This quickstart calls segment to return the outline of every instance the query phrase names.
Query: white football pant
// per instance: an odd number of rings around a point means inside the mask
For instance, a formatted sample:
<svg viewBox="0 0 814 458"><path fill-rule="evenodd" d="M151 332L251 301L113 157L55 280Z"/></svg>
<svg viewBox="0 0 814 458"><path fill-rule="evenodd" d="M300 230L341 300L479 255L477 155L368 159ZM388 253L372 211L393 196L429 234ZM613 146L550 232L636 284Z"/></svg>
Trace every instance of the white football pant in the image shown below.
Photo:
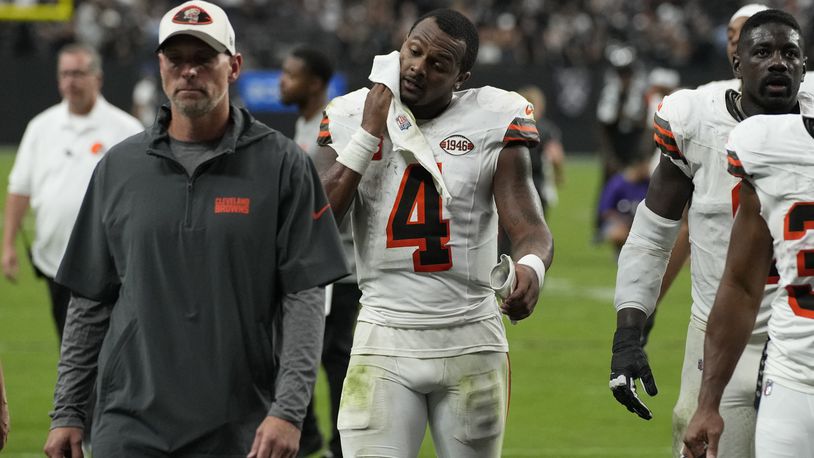
<svg viewBox="0 0 814 458"><path fill-rule="evenodd" d="M370 355L352 355L343 387L338 422L344 456L350 458L373 457L412 458L417 456L429 422L437 456L441 458L500 457L508 400L508 358L506 353L483 352L452 357L422 359L402 357Z"/></svg>
<svg viewBox="0 0 814 458"><path fill-rule="evenodd" d="M719 443L718 458L754 458L754 444L756 413L754 405L757 380L760 362L767 337L764 333L751 337L722 396L720 407L720 413L724 421L724 430ZM679 397L673 411L673 457L679 458L683 443L684 432L697 407L697 401L702 378L704 341L705 335L695 320L690 319L687 334Z"/></svg>
<svg viewBox="0 0 814 458"><path fill-rule="evenodd" d="M756 437L756 457L761 458L789 458L814 457L814 394L797 391L782 385L782 381L769 379L765 382L757 420Z"/></svg>

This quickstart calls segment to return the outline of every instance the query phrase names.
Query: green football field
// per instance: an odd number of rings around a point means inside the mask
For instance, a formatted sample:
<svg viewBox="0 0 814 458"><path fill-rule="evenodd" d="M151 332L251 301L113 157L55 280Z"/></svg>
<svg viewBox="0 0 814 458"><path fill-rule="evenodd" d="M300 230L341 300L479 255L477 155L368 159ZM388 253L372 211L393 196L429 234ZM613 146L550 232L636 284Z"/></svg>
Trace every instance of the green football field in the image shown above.
<svg viewBox="0 0 814 458"><path fill-rule="evenodd" d="M560 203L547 215L556 246L553 266L547 275L544 292L533 316L515 326L508 325L512 379L511 402L503 450L503 457L669 457L671 440L671 410L677 395L690 300L688 270L683 271L662 305L648 350L660 393L653 399L641 394L654 413L654 420L644 421L628 412L614 400L608 388L610 349L615 320L612 302L616 267L612 249L591 244L593 208L599 174L597 162L574 158L567 164L567 182L560 192ZM7 447L0 455L11 458L39 457L48 431L58 350L44 283L35 279L27 260L23 260L21 277L15 285L0 278L0 356L5 374L11 414L11 431ZM14 150L0 147L0 189L5 190ZM317 388L318 411L322 426L326 426L327 403L324 379L320 378ZM433 456L431 443L427 440L420 456ZM33 221L29 216L25 225L27 233L31 234Z"/></svg>

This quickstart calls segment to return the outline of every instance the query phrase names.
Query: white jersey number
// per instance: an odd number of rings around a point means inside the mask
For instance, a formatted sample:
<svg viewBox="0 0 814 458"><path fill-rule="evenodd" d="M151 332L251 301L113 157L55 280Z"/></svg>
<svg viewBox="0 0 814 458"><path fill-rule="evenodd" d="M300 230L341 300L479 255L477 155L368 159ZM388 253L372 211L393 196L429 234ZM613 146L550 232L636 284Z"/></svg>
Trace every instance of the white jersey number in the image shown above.
<svg viewBox="0 0 814 458"><path fill-rule="evenodd" d="M446 246L450 237L449 221L442 216L442 199L435 187L432 177L420 164L410 164L404 172L395 202L390 214L386 230L388 248L418 246L412 255L415 272L435 272L449 270L452 266L451 249Z"/></svg>

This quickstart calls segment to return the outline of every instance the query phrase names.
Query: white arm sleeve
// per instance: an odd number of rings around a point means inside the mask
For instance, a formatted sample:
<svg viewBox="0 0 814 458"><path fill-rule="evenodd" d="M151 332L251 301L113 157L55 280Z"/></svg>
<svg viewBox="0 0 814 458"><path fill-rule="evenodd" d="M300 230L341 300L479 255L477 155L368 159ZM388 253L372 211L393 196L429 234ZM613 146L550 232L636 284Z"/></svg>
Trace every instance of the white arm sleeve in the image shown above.
<svg viewBox="0 0 814 458"><path fill-rule="evenodd" d="M617 312L624 308L637 308L649 316L654 312L663 277L682 221L664 218L652 212L643 201L638 206L630 232L619 256L614 305Z"/></svg>

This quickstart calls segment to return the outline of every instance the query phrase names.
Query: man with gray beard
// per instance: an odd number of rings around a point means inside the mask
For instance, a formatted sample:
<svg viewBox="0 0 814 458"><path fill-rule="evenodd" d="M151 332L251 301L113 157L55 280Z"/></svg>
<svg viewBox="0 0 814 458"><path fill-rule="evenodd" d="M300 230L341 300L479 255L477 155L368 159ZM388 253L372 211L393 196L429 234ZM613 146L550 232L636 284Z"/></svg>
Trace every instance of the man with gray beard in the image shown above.
<svg viewBox="0 0 814 458"><path fill-rule="evenodd" d="M81 442L86 403L95 378L97 390L92 439L94 456L123 456L294 457L297 452L301 425L314 385L322 343L324 286L348 274L335 222L315 169L294 142L256 120L245 110L230 104L228 87L238 79L243 60L235 48L234 31L224 11L212 3L192 0L168 11L159 25L158 55L163 89L170 101L149 130L119 144L99 163L93 175L56 280L72 292L59 367L51 429L45 448L48 457L82 457Z"/></svg>

